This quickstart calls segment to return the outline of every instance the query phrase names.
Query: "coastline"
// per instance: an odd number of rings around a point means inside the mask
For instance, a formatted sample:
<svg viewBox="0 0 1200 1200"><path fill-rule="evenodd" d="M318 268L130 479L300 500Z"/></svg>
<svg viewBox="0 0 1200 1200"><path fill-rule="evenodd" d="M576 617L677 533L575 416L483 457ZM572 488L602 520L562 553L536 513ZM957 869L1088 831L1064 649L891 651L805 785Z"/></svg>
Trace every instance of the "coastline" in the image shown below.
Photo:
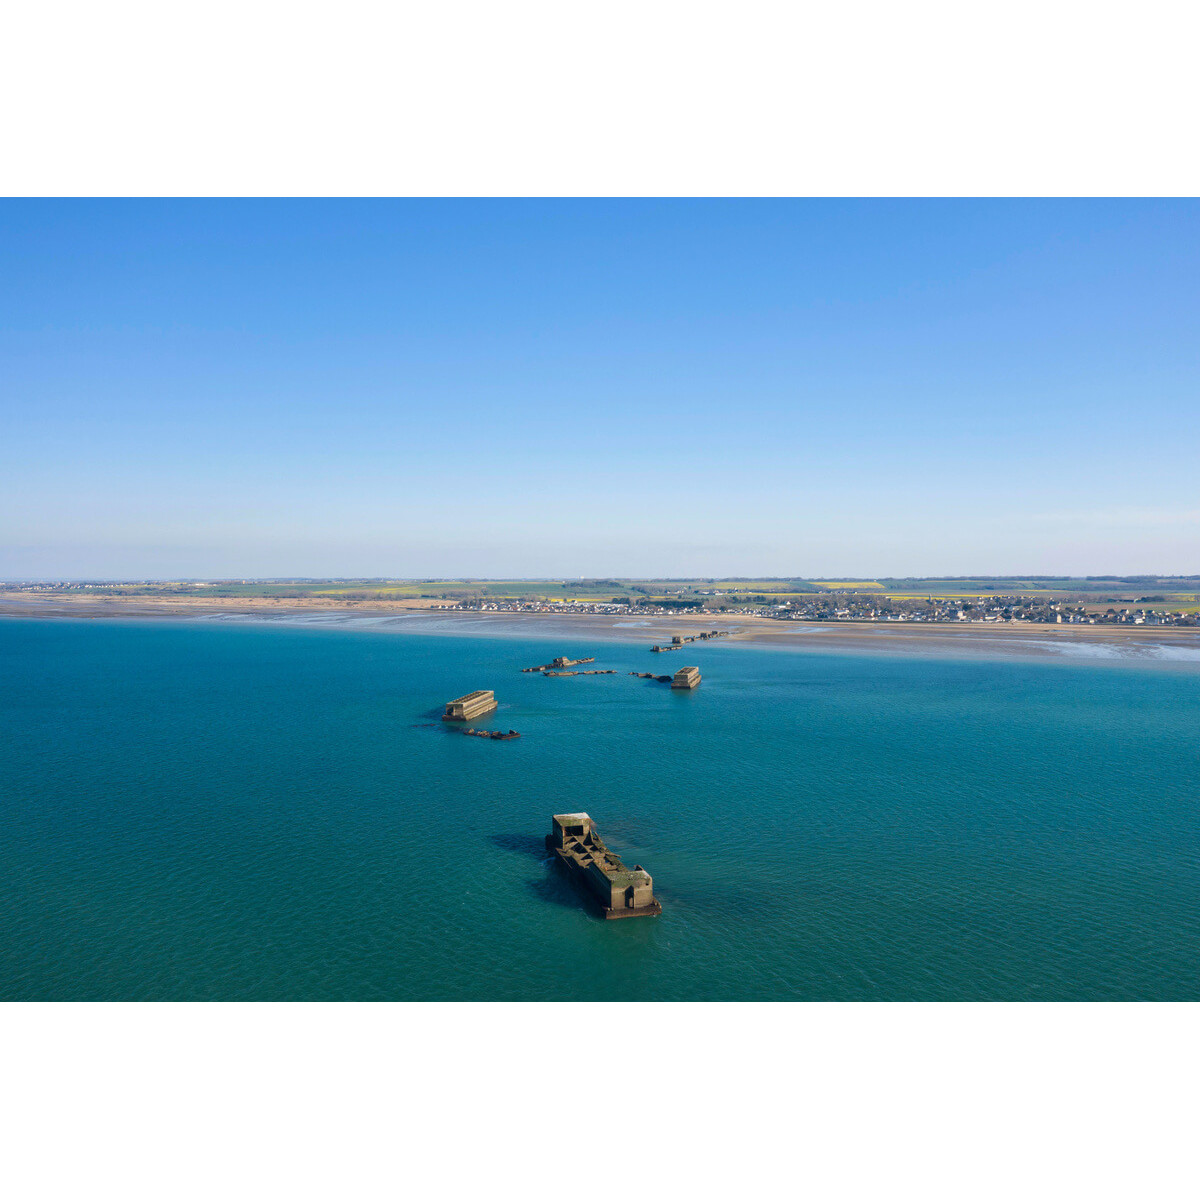
<svg viewBox="0 0 1200 1200"><path fill-rule="evenodd" d="M1136 626L910 623L776 621L769 618L723 614L652 616L576 613L476 612L438 609L412 602L245 599L48 597L0 595L0 616L51 619L110 619L221 620L297 624L315 627L377 628L462 636L477 634L524 637L585 637L616 641L666 642L673 633L687 634L714 628L731 630L725 642L828 653L908 654L965 657L1015 657L1054 661L1200 666L1200 629Z"/></svg>

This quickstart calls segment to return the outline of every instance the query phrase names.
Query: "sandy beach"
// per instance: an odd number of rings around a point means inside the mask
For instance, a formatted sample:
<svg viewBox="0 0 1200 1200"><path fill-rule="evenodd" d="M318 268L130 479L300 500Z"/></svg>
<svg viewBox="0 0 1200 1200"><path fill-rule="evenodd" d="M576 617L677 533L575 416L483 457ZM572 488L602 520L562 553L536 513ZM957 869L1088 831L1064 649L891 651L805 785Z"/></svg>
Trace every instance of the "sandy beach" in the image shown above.
<svg viewBox="0 0 1200 1200"><path fill-rule="evenodd" d="M374 601L309 600L118 597L9 593L0 596L0 616L93 619L189 619L275 622L321 626L400 628L453 635L598 637L606 640L668 642L673 634L689 635L712 628L730 631L729 641L820 652L896 653L1082 660L1200 664L1200 629L1135 626L937 623L805 622L722 614L654 616L570 613L477 612L431 609L428 602L408 600L393 603Z"/></svg>

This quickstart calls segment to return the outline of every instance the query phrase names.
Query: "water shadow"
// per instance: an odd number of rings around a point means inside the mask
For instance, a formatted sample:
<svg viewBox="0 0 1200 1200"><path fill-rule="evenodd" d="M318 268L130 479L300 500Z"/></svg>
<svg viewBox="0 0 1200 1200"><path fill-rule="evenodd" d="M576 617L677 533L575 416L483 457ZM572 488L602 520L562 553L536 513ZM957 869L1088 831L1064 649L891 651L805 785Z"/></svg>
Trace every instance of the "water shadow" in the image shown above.
<svg viewBox="0 0 1200 1200"><path fill-rule="evenodd" d="M541 877L527 880L525 886L539 901L582 912L591 919L603 921L603 917L573 883L552 863Z"/></svg>
<svg viewBox="0 0 1200 1200"><path fill-rule="evenodd" d="M595 906L557 863L548 849L544 837L525 833L497 833L488 836L488 841L498 849L521 855L538 863L541 868L540 874L525 881L525 886L539 901L581 911L594 920L603 920Z"/></svg>
<svg viewBox="0 0 1200 1200"><path fill-rule="evenodd" d="M488 840L497 848L535 858L539 861L548 859L550 852L547 848L544 836L522 833L500 833L489 835Z"/></svg>

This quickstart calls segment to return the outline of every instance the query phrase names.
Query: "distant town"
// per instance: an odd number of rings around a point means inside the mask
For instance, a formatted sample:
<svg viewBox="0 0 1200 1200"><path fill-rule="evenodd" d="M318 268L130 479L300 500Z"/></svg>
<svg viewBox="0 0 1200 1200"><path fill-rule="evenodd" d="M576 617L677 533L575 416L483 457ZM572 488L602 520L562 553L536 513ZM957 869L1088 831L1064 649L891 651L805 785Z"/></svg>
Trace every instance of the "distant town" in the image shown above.
<svg viewBox="0 0 1200 1200"><path fill-rule="evenodd" d="M0 582L0 598L129 599L237 602L352 607L364 605L470 612L523 613L579 613L628 617L719 614L786 621L987 624L1006 623L1200 627L1200 577L1130 576L1062 577L883 578L872 580L750 579L710 579L404 580L400 579L32 580Z"/></svg>
<svg viewBox="0 0 1200 1200"><path fill-rule="evenodd" d="M792 600L763 604L742 604L734 606L700 606L682 611L711 612L785 620L801 621L994 623L1016 621L1043 624L1108 624L1200 626L1200 613L1145 607L1110 607L1100 612L1081 604L1041 601L1025 596L1000 596L978 600L900 599L863 599L832 595L817 601ZM644 601L631 606L628 602L617 603L467 600L452 604L432 604L430 608L483 612L571 612L623 615L635 614L660 616L679 615L681 608Z"/></svg>

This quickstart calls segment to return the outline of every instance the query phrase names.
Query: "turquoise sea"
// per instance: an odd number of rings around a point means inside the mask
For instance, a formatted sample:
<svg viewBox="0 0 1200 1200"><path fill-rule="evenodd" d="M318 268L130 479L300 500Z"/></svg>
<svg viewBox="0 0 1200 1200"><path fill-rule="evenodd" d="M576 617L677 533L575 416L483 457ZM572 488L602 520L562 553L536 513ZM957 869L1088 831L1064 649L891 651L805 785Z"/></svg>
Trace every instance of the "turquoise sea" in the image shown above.
<svg viewBox="0 0 1200 1200"><path fill-rule="evenodd" d="M417 622L388 629L192 621L0 619L0 1000L1200 1000L1200 671L1179 668L827 654L722 643L651 656L646 642L431 634ZM665 911L660 918L606 923L590 914L547 858L543 842L553 812L588 810L611 846L650 870ZM521 730L521 740L497 744L450 733L437 718L443 701L479 686L494 688L503 706L488 725ZM591 654L619 675L550 679L517 670L560 654ZM628 677L627 670L671 670L698 664L705 682L692 694Z"/></svg>

